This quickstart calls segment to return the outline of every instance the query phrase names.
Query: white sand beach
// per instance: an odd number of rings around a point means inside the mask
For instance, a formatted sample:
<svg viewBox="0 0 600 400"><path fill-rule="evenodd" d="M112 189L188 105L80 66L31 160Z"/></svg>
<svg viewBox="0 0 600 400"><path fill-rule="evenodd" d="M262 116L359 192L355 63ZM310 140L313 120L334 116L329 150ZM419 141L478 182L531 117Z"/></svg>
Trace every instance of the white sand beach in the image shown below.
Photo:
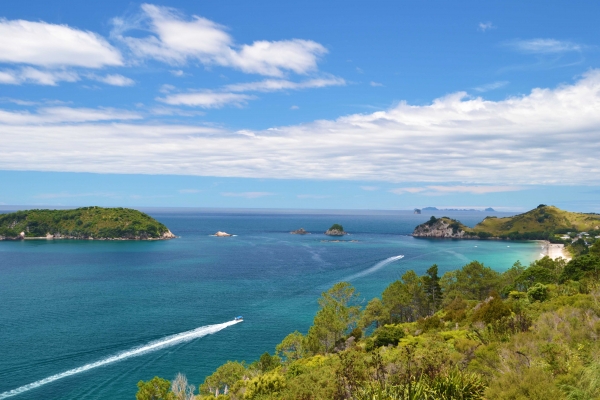
<svg viewBox="0 0 600 400"><path fill-rule="evenodd" d="M572 258L566 249L565 250L564 244L554 244L547 241L542 241L542 247L541 256L547 256L552 259L556 259L561 257L568 261Z"/></svg>

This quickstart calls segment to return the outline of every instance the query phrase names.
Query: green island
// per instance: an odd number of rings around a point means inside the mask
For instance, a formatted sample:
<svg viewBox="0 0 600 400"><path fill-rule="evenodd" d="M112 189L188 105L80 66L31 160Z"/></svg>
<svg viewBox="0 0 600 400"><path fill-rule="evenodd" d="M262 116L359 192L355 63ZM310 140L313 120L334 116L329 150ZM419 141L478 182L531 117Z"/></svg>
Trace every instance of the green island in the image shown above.
<svg viewBox="0 0 600 400"><path fill-rule="evenodd" d="M70 210L59 210L37 209L21 211L5 214L0 214L0 240L45 239L88 239L111 240L145 240L168 239L175 237L166 226L146 214L136 210L125 208L84 207Z"/></svg>
<svg viewBox="0 0 600 400"><path fill-rule="evenodd" d="M552 243L561 243L567 245L577 253L581 252L579 248L586 247L593 242L596 236L600 235L600 214L588 213L579 213L562 210L556 207L541 204L536 208L525 213L505 218L487 217L473 228L469 228L458 221L447 217L437 218L433 217L428 221L416 227L413 233L414 237L429 237L467 239L494 239L517 240L546 240Z"/></svg>
<svg viewBox="0 0 600 400"><path fill-rule="evenodd" d="M199 394L181 373L172 382L159 377L138 383L137 400L178 399L336 399L371 400L498 399L502 400L549 399L599 399L600 393L600 244L594 244L569 261L544 257L525 267L518 261L507 271L500 273L476 261L438 276L438 266L432 265L422 277L410 270L386 288L381 295L365 304L354 288L347 282L337 283L318 299L319 309L307 333L292 332L275 347L274 354L265 353L252 363L229 361L219 367L199 385Z"/></svg>

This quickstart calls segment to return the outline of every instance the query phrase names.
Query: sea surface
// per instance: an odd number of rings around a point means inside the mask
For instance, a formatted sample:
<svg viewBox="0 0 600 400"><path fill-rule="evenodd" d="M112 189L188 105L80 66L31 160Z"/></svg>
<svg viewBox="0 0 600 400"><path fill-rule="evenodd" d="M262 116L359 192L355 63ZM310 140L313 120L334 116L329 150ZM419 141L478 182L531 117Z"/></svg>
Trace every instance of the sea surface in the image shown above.
<svg viewBox="0 0 600 400"><path fill-rule="evenodd" d="M540 245L534 242L520 242L417 239L409 236L415 226L427 220L432 214L415 215L409 212L311 212L180 210L152 209L147 212L170 228L180 238L167 241L83 241L67 240L0 242L0 398L29 399L135 399L137 381L159 376L171 379L180 371L196 387L218 366L228 360L253 361L266 351L273 353L275 345L293 330L306 332L317 309L317 297L336 282L348 280L356 287L364 304L410 268L422 275L435 262L442 272L458 268L473 260L478 260L498 271L506 270L518 259L525 265L539 257ZM472 226L488 215L506 216L510 214L473 212L435 212L437 218L445 214ZM341 223L350 234L338 240L321 234L334 223ZM210 236L218 230L233 233L235 237L221 238ZM288 233L301 227L313 234L303 236ZM245 317L243 323L230 323L238 315ZM12 390L34 383L15 394Z"/></svg>

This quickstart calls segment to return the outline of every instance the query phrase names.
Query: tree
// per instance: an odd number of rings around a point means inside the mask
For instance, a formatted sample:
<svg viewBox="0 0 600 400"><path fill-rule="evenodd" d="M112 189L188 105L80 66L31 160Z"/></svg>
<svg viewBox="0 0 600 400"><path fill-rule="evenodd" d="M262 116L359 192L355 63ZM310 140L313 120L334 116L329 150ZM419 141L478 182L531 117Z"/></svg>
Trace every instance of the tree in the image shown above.
<svg viewBox="0 0 600 400"><path fill-rule="evenodd" d="M200 391L204 394L212 394L216 396L220 394L227 394L230 388L239 380L243 378L246 373L246 369L243 364L236 362L229 361L222 365L211 375L207 377L202 385L200 385Z"/></svg>
<svg viewBox="0 0 600 400"><path fill-rule="evenodd" d="M308 338L309 346L313 352L319 352L323 351L327 352L332 349L335 345L344 335L355 327L359 314L359 307L351 304L357 299L358 295L353 287L347 282L338 282L330 290L323 292L319 301L320 309L314 319L313 326L309 329Z"/></svg>
<svg viewBox="0 0 600 400"><path fill-rule="evenodd" d="M477 261L473 261L459 270L444 274L441 281L444 294L446 298L452 298L459 296L467 300L477 300L481 301L488 297L489 293L493 290L498 290L501 284L500 275L496 272L485 266L481 263Z"/></svg>
<svg viewBox="0 0 600 400"><path fill-rule="evenodd" d="M292 362L293 361L301 358L307 354L306 338L299 332L295 331L284 338L281 343L276 346L276 351L279 356L283 358L288 362Z"/></svg>
<svg viewBox="0 0 600 400"><path fill-rule="evenodd" d="M364 329L369 328L374 322L376 329L389 319L386 313L385 307L379 298L375 298L369 301L362 314L361 319L359 325Z"/></svg>
<svg viewBox="0 0 600 400"><path fill-rule="evenodd" d="M169 391L171 384L168 380L160 378L156 376L147 382L141 380L137 383L138 391L136 394L136 400L175 400L174 394Z"/></svg>
<svg viewBox="0 0 600 400"><path fill-rule="evenodd" d="M195 386L189 385L186 377L182 374L178 373L174 379L171 384L171 390L173 394L173 398L177 400L194 400L195 396L194 397Z"/></svg>
<svg viewBox="0 0 600 400"><path fill-rule="evenodd" d="M382 295L383 304L389 316L390 322L412 322L423 316L427 315L427 305L426 294L423 287L423 280L417 276L414 271L409 270L402 276L400 280L394 282L385 289Z"/></svg>
<svg viewBox="0 0 600 400"><path fill-rule="evenodd" d="M260 371L264 373L272 370L276 368L281 365L281 360L277 355L271 356L268 352L264 352L261 356L256 365Z"/></svg>
<svg viewBox="0 0 600 400"><path fill-rule="evenodd" d="M438 275L438 267L435 263L427 270L427 274L422 277L424 290L426 297L427 304L428 308L428 314L433 315L436 311L440 309L442 302L443 295L442 294L442 290L440 284L440 278Z"/></svg>

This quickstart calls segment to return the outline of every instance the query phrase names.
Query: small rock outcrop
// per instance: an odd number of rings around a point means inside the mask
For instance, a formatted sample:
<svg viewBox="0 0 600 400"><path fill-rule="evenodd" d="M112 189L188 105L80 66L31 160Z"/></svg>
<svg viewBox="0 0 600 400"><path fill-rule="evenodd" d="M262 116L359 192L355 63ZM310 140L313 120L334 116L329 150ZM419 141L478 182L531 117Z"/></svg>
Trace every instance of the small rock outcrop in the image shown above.
<svg viewBox="0 0 600 400"><path fill-rule="evenodd" d="M345 232L343 226L342 226L338 224L333 224L325 233L325 235L334 236L342 236L347 234L347 232Z"/></svg>
<svg viewBox="0 0 600 400"><path fill-rule="evenodd" d="M234 235L225 232L219 231L215 233L214 236L219 237L229 237Z"/></svg>
<svg viewBox="0 0 600 400"><path fill-rule="evenodd" d="M168 230L162 234L162 238L165 239L172 239L177 237L169 230Z"/></svg>
<svg viewBox="0 0 600 400"><path fill-rule="evenodd" d="M304 228L300 228L300 229L290 232L292 234L296 234L301 235L310 234L310 232L305 231Z"/></svg>
<svg viewBox="0 0 600 400"><path fill-rule="evenodd" d="M440 218L436 218L432 216L430 220L416 227L412 235L416 237L452 238L471 238L470 229L455 220L446 217Z"/></svg>

